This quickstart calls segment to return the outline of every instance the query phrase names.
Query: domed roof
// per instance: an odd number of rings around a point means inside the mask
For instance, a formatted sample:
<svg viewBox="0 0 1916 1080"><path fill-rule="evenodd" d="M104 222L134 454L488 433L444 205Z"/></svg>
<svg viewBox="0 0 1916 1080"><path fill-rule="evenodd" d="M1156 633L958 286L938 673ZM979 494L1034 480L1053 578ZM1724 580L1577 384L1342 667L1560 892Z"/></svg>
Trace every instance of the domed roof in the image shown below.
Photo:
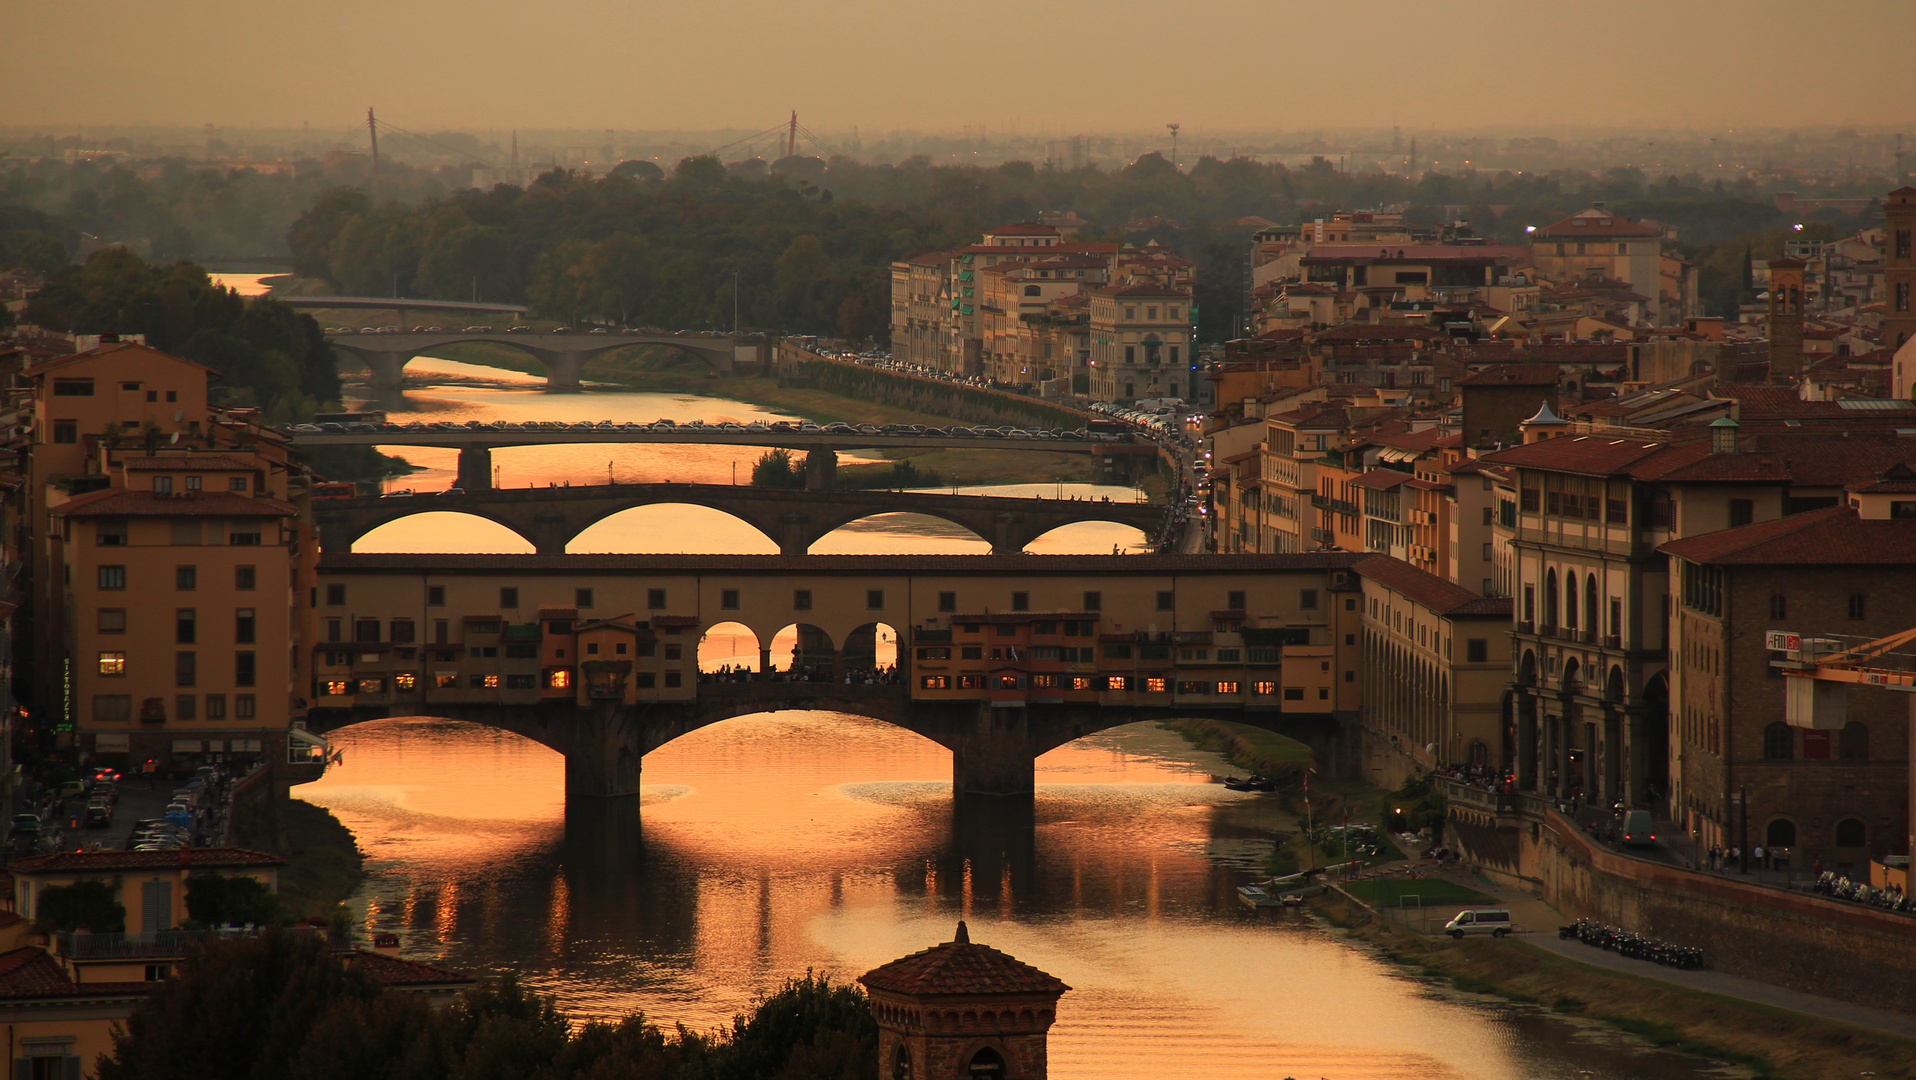
<svg viewBox="0 0 1916 1080"><path fill-rule="evenodd" d="M1568 423L1554 413L1547 402L1543 402L1536 413L1524 422L1522 426L1528 427L1535 426L1560 426Z"/></svg>
<svg viewBox="0 0 1916 1080"><path fill-rule="evenodd" d="M889 962L865 974L858 981L869 989L915 996L966 996L1043 994L1058 995L1072 989L1059 979L991 947L970 942L965 922L959 921L954 940Z"/></svg>

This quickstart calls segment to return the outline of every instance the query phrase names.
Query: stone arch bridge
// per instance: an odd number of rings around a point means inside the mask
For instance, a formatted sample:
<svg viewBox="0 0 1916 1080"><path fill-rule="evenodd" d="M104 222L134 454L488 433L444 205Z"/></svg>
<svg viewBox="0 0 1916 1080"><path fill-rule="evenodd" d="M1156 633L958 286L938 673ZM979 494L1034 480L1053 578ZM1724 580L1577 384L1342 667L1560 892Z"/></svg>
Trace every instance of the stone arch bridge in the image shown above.
<svg viewBox="0 0 1916 1080"><path fill-rule="evenodd" d="M763 339L735 339L732 335L696 334L426 332L404 331L395 333L326 334L330 346L368 365L373 389L396 390L402 386L404 368L411 359L450 344L487 343L508 346L537 359L546 367L549 390L579 390L584 363L602 354L634 345L664 346L680 350L704 360L718 375L731 375L737 346L748 343L760 349L760 364L765 362Z"/></svg>
<svg viewBox="0 0 1916 1080"><path fill-rule="evenodd" d="M500 524L531 543L536 554L564 554L568 543L592 525L626 509L656 504L688 504L713 508L745 521L777 544L781 554L805 554L814 542L847 523L875 515L901 512L927 515L958 525L990 543L994 554L1016 554L1041 535L1065 525L1096 520L1131 525L1152 536L1165 520L1166 506L1144 503L954 495L907 491L796 491L741 486L663 483L559 488L498 489L457 494L319 500L313 505L323 551L349 553L352 544L379 526L424 512L452 512L474 515Z"/></svg>
<svg viewBox="0 0 1916 1080"><path fill-rule="evenodd" d="M1157 708L1056 704L1004 708L976 702L913 701L902 685L755 682L736 684L701 684L695 701L647 703L633 706L602 702L586 709L565 701L541 704L435 703L415 713L403 705L311 710L307 729L322 734L362 722L402 715L426 715L476 723L513 732L565 755L567 798L638 796L644 755L684 735L734 717L781 710L817 710L864 716L910 731L952 751L954 792L974 795L1029 796L1035 789L1035 761L1041 755L1077 739L1131 723L1180 717L1211 717L1275 731L1311 745L1322 769L1334 764L1339 753L1341 727L1334 715L1195 708L1187 704Z"/></svg>

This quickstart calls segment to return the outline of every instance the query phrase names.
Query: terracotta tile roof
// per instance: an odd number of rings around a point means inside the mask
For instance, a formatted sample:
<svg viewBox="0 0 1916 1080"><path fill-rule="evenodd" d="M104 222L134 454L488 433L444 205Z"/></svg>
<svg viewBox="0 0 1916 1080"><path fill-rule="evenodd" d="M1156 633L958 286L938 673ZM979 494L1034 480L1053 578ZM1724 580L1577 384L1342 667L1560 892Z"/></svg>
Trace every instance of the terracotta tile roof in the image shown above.
<svg viewBox="0 0 1916 1080"><path fill-rule="evenodd" d="M1359 556L1341 552L1307 552L1287 554L1163 555L894 555L884 556L619 554L557 555L336 553L321 555L320 568L330 571L472 573L522 572L527 573L587 574L612 572L689 573L847 574L921 573L953 576L973 574L1045 577L1063 573L1229 573L1325 570L1346 568Z"/></svg>
<svg viewBox="0 0 1916 1080"><path fill-rule="evenodd" d="M78 496L52 509L53 513L69 517L189 516L246 517L288 517L298 513L293 505L274 499L217 491L182 492L169 495L118 488L111 488Z"/></svg>
<svg viewBox="0 0 1916 1080"><path fill-rule="evenodd" d="M1442 340L1448 337L1444 332L1433 328L1403 324L1385 324L1375 325L1345 324L1329 328L1314 335L1314 341L1337 343L1362 343L1400 341L1427 341Z"/></svg>
<svg viewBox="0 0 1916 1080"><path fill-rule="evenodd" d="M59 852L14 860L9 868L13 874L76 873L180 867L207 869L252 867L263 868L285 865L285 859L270 854L237 847L211 847L207 848L182 848L175 851L145 851Z"/></svg>
<svg viewBox="0 0 1916 1080"><path fill-rule="evenodd" d="M1694 562L1721 565L1916 565L1916 521L1863 519L1849 507L1831 507L1666 543L1658 550Z"/></svg>
<svg viewBox="0 0 1916 1080"><path fill-rule="evenodd" d="M1541 441L1485 455L1481 460L1488 464L1602 476L1625 475L1638 476L1641 469L1661 474L1658 459L1677 453L1684 463L1707 454L1708 448L1705 442L1678 445L1634 439L1613 439L1596 436L1570 436Z"/></svg>
<svg viewBox="0 0 1916 1080"><path fill-rule="evenodd" d="M917 996L966 995L1060 995L1072 988L1059 979L988 946L970 943L965 925L960 922L956 939L887 963L861 976L858 981L870 989Z"/></svg>
<svg viewBox="0 0 1916 1080"><path fill-rule="evenodd" d="M1459 386L1553 386L1558 382L1561 373L1554 364L1542 363L1506 363L1494 365L1457 382Z"/></svg>
<svg viewBox="0 0 1916 1080"><path fill-rule="evenodd" d="M1387 434L1374 435L1368 439L1370 443L1402 450L1425 451L1434 449L1443 443L1445 436L1443 430L1437 427L1429 427L1416 431L1406 431Z"/></svg>
<svg viewBox="0 0 1916 1080"><path fill-rule="evenodd" d="M256 466L222 455L195 455L144 456L122 459L118 464L130 471L171 471L194 470L221 471L253 471Z"/></svg>
<svg viewBox="0 0 1916 1080"><path fill-rule="evenodd" d="M1385 469L1376 469L1362 474L1349 481L1355 486L1378 490L1393 490L1413 479L1411 474Z"/></svg>
<svg viewBox="0 0 1916 1080"><path fill-rule="evenodd" d="M75 984L60 962L42 948L29 945L0 954L0 1000L88 997L142 998L151 992L156 984L144 982L112 982Z"/></svg>
<svg viewBox="0 0 1916 1080"><path fill-rule="evenodd" d="M1023 221L985 230L985 235L994 236L1060 236L1059 230L1052 226L1033 222Z"/></svg>
<svg viewBox="0 0 1916 1080"><path fill-rule="evenodd" d="M94 349L48 359L31 365L24 372L28 377L36 376L53 369L122 352L134 352L162 357L180 365L209 372L213 369L186 359L142 345L130 343L101 344Z"/></svg>
<svg viewBox="0 0 1916 1080"><path fill-rule="evenodd" d="M1897 494L1916 493L1916 469L1912 469L1909 463L1899 461L1876 475L1875 479L1851 482L1845 490L1862 494Z"/></svg>
<svg viewBox="0 0 1916 1080"><path fill-rule="evenodd" d="M1313 244L1302 261L1314 262L1364 260L1370 261L1469 262L1528 261L1532 254L1530 247L1507 245L1459 245L1363 243L1330 244Z"/></svg>
<svg viewBox="0 0 1916 1080"><path fill-rule="evenodd" d="M347 955L344 959L382 985L415 987L430 986L464 987L475 984L477 980L471 975L369 950L359 949Z"/></svg>
<svg viewBox="0 0 1916 1080"><path fill-rule="evenodd" d="M1359 574L1392 590L1439 614L1447 616L1482 616L1510 618L1512 601L1508 598L1487 598L1391 556L1372 554L1359 560L1352 566Z"/></svg>
<svg viewBox="0 0 1916 1080"><path fill-rule="evenodd" d="M1579 212L1538 230L1535 236L1552 240L1586 238L1607 239L1641 237L1660 237L1663 231L1600 208L1593 207Z"/></svg>

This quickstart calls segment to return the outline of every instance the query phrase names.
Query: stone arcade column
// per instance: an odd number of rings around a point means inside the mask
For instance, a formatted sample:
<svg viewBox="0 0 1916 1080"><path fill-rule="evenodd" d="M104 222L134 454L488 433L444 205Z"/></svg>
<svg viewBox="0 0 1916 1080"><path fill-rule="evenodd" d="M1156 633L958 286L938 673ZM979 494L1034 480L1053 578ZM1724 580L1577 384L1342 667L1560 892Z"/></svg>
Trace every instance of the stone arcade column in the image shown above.
<svg viewBox="0 0 1916 1080"><path fill-rule="evenodd" d="M830 489L834 486L837 460L835 450L822 448L810 450L806 456L806 490L821 491Z"/></svg>

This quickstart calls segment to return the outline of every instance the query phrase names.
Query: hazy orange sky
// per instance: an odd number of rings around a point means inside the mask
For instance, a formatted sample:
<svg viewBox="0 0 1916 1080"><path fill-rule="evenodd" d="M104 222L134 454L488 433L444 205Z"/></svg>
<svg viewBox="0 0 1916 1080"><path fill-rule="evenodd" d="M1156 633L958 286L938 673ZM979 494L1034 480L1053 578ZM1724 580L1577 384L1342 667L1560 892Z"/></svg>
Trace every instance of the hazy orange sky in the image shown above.
<svg viewBox="0 0 1916 1080"><path fill-rule="evenodd" d="M967 125L1032 133L1158 129L1174 119L1192 133L1355 127L1440 127L1910 125L1916 133L1916 3L1911 0L1382 0L1373 3L1267 0L925 3L914 0L674 0L0 0L0 127L141 123L352 127L370 103L403 127L649 129L767 128L794 107L815 131L951 130Z"/></svg>

